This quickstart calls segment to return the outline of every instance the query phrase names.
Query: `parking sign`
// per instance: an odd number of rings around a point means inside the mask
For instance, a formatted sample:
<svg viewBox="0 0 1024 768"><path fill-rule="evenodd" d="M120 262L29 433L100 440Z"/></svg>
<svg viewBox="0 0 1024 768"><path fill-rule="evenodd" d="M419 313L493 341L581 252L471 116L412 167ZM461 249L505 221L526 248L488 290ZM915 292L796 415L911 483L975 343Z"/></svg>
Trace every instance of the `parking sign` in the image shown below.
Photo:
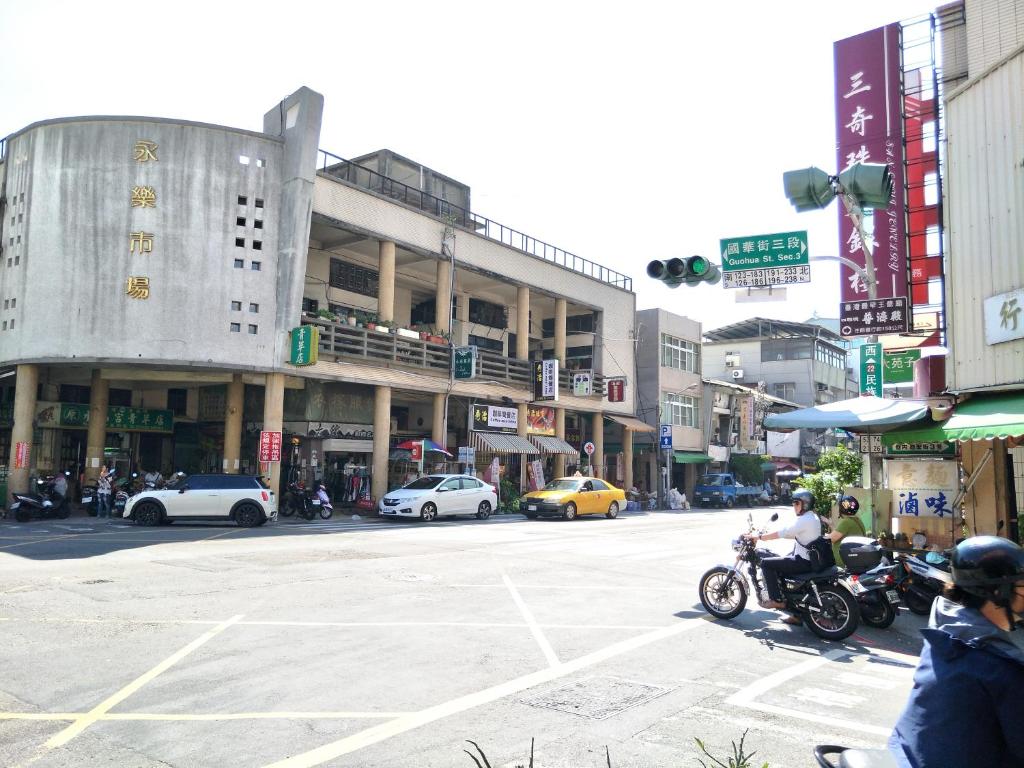
<svg viewBox="0 0 1024 768"><path fill-rule="evenodd" d="M669 424L662 424L660 427L660 447L664 449L672 449L673 445L672 438L672 426Z"/></svg>

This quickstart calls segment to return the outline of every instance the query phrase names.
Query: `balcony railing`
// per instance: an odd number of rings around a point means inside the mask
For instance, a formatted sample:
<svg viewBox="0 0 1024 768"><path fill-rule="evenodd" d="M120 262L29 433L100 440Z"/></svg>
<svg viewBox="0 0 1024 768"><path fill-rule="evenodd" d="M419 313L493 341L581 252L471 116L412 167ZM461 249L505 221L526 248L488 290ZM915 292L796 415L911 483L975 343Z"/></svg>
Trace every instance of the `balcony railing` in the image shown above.
<svg viewBox="0 0 1024 768"><path fill-rule="evenodd" d="M551 262L616 287L632 292L632 278L477 214L328 152L319 150L319 170L327 175L390 198L439 218L452 221L455 225L486 237L540 259Z"/></svg>
<svg viewBox="0 0 1024 768"><path fill-rule="evenodd" d="M449 375L450 351L449 346L403 336L390 332L376 331L305 314L301 324L318 327L320 334L319 351L321 355L350 361L409 368L442 376ZM525 388L532 388L532 366L531 362L479 350L477 380L495 381ZM570 371L561 371L560 388L563 393L570 393ZM604 395L604 377L594 374L594 396Z"/></svg>

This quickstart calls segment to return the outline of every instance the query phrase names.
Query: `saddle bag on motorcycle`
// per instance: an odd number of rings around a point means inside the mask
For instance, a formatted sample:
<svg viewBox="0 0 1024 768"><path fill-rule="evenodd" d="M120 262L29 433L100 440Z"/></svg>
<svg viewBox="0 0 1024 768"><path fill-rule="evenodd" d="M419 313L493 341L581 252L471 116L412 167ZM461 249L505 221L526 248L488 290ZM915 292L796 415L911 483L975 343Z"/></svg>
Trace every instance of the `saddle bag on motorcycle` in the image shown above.
<svg viewBox="0 0 1024 768"><path fill-rule="evenodd" d="M806 546L811 566L814 571L823 571L836 565L831 541L828 537L822 536L816 539Z"/></svg>

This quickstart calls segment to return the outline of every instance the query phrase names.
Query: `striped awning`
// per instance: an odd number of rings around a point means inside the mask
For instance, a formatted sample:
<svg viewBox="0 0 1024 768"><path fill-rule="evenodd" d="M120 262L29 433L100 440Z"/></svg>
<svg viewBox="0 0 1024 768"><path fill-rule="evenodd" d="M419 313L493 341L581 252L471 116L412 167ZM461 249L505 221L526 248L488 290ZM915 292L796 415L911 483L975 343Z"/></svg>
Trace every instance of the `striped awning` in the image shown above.
<svg viewBox="0 0 1024 768"><path fill-rule="evenodd" d="M611 421L636 432L652 432L656 431L655 427L649 425L633 417L616 415L616 414L605 413L604 416Z"/></svg>
<svg viewBox="0 0 1024 768"><path fill-rule="evenodd" d="M522 454L535 455L539 453L538 448L528 440L517 435L485 432L472 432L472 443L477 450L501 454Z"/></svg>
<svg viewBox="0 0 1024 768"><path fill-rule="evenodd" d="M572 456L579 456L580 451L569 444L564 440L557 437L534 435L529 438L537 447L542 454L554 454Z"/></svg>

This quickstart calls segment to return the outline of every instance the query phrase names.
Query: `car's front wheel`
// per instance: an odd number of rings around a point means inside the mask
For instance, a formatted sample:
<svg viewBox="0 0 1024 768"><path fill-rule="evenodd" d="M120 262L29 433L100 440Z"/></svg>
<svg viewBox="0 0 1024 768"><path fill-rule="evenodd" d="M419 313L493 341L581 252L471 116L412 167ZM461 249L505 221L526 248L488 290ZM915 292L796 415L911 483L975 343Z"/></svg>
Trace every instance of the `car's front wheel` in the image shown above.
<svg viewBox="0 0 1024 768"><path fill-rule="evenodd" d="M491 507L490 502L485 500L480 502L476 516L477 519L485 520L489 518L491 514Z"/></svg>
<svg viewBox="0 0 1024 768"><path fill-rule="evenodd" d="M262 518L262 511L254 504L248 503L240 506L236 511L235 516L235 520L238 525L244 527L255 527L261 524Z"/></svg>
<svg viewBox="0 0 1024 768"><path fill-rule="evenodd" d="M156 526L160 524L161 520L161 511L157 504L150 502L144 502L136 507L134 514L134 518L137 524L145 526Z"/></svg>
<svg viewBox="0 0 1024 768"><path fill-rule="evenodd" d="M421 509L420 517L425 522L429 522L435 520L437 516L437 508L435 504L431 502L427 502Z"/></svg>
<svg viewBox="0 0 1024 768"><path fill-rule="evenodd" d="M572 520L576 518L577 514L577 508L575 504L570 502L565 505L563 512L562 517L567 520Z"/></svg>

